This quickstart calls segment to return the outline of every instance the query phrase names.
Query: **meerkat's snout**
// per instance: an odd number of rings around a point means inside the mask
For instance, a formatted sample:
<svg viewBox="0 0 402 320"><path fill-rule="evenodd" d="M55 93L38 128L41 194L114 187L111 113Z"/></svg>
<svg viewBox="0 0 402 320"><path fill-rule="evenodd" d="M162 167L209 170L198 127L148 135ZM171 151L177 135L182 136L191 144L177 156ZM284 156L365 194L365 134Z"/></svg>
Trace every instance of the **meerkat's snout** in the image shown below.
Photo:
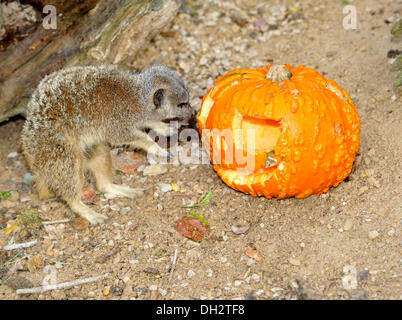
<svg viewBox="0 0 402 320"><path fill-rule="evenodd" d="M197 113L195 109L188 103L188 108L189 106L190 110L191 113L187 122L188 122L187 126L191 128L196 128L197 120Z"/></svg>

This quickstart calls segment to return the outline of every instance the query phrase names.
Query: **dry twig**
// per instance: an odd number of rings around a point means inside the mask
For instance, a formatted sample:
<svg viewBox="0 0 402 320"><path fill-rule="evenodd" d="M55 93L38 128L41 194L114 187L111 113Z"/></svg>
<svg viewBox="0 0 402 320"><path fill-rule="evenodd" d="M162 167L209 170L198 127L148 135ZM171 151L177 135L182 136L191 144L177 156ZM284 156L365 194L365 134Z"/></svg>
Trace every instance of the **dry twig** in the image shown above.
<svg viewBox="0 0 402 320"><path fill-rule="evenodd" d="M18 294L22 294L39 293L51 290L55 290L62 289L74 286L96 281L107 278L108 274L104 274L99 276L87 278L79 279L67 282L56 284L47 285L33 288L17 289L16 292Z"/></svg>

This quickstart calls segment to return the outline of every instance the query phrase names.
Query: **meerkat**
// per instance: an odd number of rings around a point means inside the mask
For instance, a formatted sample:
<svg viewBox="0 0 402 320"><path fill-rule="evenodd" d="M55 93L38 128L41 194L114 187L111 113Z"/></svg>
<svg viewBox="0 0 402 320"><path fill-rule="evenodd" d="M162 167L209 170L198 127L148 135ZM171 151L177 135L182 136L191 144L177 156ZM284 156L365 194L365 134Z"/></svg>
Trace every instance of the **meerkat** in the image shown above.
<svg viewBox="0 0 402 320"><path fill-rule="evenodd" d="M185 125L195 114L189 103L189 94L183 81L177 73L168 67L160 66L153 66L141 73L134 73L107 66L85 66L83 67L70 67L53 73L45 77L34 92L27 106L27 114L22 133L22 143L26 161L32 172L40 199L47 199L57 196L64 200L74 212L86 219L93 225L104 222L109 218L91 209L81 201L81 192L84 182L84 172L88 170L94 175L97 189L101 192L132 198L138 197L144 193L143 189L114 184L112 180L112 170L110 146L128 145L164 156L168 156L168 151L160 147L145 131L152 130L161 135L170 136L173 132L168 122L173 119L180 125Z"/></svg>

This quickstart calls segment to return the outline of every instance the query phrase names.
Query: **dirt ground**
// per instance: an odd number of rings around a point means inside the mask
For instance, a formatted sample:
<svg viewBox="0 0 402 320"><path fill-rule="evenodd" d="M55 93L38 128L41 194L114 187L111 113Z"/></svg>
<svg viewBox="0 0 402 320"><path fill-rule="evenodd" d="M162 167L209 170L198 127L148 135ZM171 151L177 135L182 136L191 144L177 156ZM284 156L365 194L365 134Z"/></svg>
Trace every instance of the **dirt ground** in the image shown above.
<svg viewBox="0 0 402 320"><path fill-rule="evenodd" d="M361 147L355 170L348 179L325 194L300 200L294 198L283 200L256 198L234 191L222 183L209 164L167 166L167 173L144 177L142 170L146 164L146 156L138 153L143 165L131 175L115 174L115 182L146 188L146 194L138 199L108 199L99 192L90 207L112 218L105 224L94 227L72 222L75 217L61 200L39 201L34 189L23 181L28 170L17 145L24 119L19 118L0 125L0 192L12 190L17 191L9 200L0 200L0 244L38 240L37 244L25 249L0 252L0 299L398 299L402 299L401 200L402 116L399 93L393 88L394 71L387 56L388 50L400 48L400 43L391 38L389 22L398 18L402 11L402 2L395 0L356 0L351 3L357 11L357 30L343 29L345 1L192 1L183 7L170 28L157 37L139 54L133 69L142 69L156 62L176 68L184 77L191 91L193 105L200 107L201 97L212 84L215 78L236 67L260 67L274 63L286 63L314 68L343 87L355 100L361 122ZM187 214L182 205L200 201L209 191L213 192L211 203L198 209L210 224L203 241L195 243L179 234L175 228L176 221ZM28 207L37 212L43 221L69 220L65 222L43 225L27 234L6 231ZM69 288L28 295L17 295L15 289L40 286L54 280L58 283L107 274L107 278ZM244 254L247 247L254 247L261 255L260 262ZM249 227L246 233L236 234L231 230L234 225ZM159 183L176 184L174 190L163 192Z"/></svg>

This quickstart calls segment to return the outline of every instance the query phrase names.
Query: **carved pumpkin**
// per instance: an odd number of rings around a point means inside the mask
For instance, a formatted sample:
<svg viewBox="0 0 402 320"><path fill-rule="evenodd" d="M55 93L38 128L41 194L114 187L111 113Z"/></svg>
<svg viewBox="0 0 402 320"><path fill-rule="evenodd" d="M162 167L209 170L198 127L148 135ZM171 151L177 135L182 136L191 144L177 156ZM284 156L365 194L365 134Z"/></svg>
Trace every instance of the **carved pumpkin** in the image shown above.
<svg viewBox="0 0 402 320"><path fill-rule="evenodd" d="M313 194L320 194L339 184L350 174L360 140L359 134L360 128L359 116L351 97L333 81L325 78L316 71L302 66L278 65L255 69L236 69L217 79L214 85L203 98L202 105L198 119L201 136L215 170L225 183L234 189L256 196L275 197L279 198L292 197L303 198ZM233 132L232 138L227 135L214 136L211 131L225 132ZM254 140L248 140L246 132L250 132L252 128ZM253 161L253 166L245 165L244 157ZM235 157L230 158L229 154L240 154L241 162ZM253 143L253 148L246 148Z"/></svg>

